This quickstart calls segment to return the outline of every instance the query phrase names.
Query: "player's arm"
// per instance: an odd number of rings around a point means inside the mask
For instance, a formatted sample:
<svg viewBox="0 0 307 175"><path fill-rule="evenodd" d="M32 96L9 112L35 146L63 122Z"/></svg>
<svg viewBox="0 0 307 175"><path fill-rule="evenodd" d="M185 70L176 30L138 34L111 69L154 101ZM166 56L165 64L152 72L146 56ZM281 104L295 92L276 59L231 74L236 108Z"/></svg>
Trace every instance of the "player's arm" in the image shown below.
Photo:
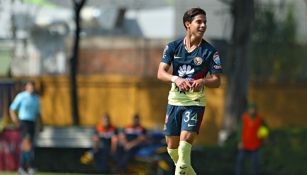
<svg viewBox="0 0 307 175"><path fill-rule="evenodd" d="M168 82L174 82L181 90L186 91L190 90L191 86L192 86L190 82L188 80L181 78L177 76L174 76L168 72L170 67L170 65L163 62L161 62L158 69L157 78L160 80Z"/></svg>
<svg viewBox="0 0 307 175"><path fill-rule="evenodd" d="M99 142L100 140L98 134L99 133L95 133L92 139L94 143L93 144L93 148L92 148L94 152L97 152L99 148Z"/></svg>
<svg viewBox="0 0 307 175"><path fill-rule="evenodd" d="M111 152L112 154L116 153L117 147L119 140L118 131L116 128L115 133L111 138Z"/></svg>
<svg viewBox="0 0 307 175"><path fill-rule="evenodd" d="M124 131L120 131L118 135L118 140L124 145L128 144L126 143L128 142L125 134Z"/></svg>
<svg viewBox="0 0 307 175"><path fill-rule="evenodd" d="M193 87L197 89L200 87L205 86L211 88L217 88L220 86L221 82L220 77L220 73L222 73L222 68L221 61L219 55L220 54L216 51L212 57L212 58L211 62L209 66L209 70L210 76L205 77L205 78L195 82L194 86Z"/></svg>
<svg viewBox="0 0 307 175"><path fill-rule="evenodd" d="M15 110L11 109L10 110L10 116L12 121L17 128L21 127L20 126L20 122L17 116L17 114Z"/></svg>
<svg viewBox="0 0 307 175"><path fill-rule="evenodd" d="M211 88L218 88L220 85L220 75L218 74L214 74L210 75L210 77L200 79L196 80L193 81L192 86L194 89L194 91L198 91L202 90L203 86L205 86Z"/></svg>
<svg viewBox="0 0 307 175"><path fill-rule="evenodd" d="M15 126L18 128L20 127L20 122L18 118L17 113L21 104L22 98L22 97L19 93L15 98L14 100L10 106L10 113L9 111L11 119Z"/></svg>
<svg viewBox="0 0 307 175"><path fill-rule="evenodd" d="M135 147L145 142L146 140L146 136L143 134L140 135L135 139L127 143L125 147L127 150L131 150L130 149Z"/></svg>
<svg viewBox="0 0 307 175"><path fill-rule="evenodd" d="M221 82L220 77L220 75L218 74L211 74L211 76L207 78L203 79L203 82L206 87L212 88L216 88L220 87Z"/></svg>
<svg viewBox="0 0 307 175"><path fill-rule="evenodd" d="M117 148L118 140L117 136L113 136L111 139L111 152L112 154L116 153Z"/></svg>
<svg viewBox="0 0 307 175"><path fill-rule="evenodd" d="M170 68L170 65L163 62L161 62L158 69L157 78L160 80L168 82L171 82L172 80L173 75L172 75L169 73L168 72Z"/></svg>

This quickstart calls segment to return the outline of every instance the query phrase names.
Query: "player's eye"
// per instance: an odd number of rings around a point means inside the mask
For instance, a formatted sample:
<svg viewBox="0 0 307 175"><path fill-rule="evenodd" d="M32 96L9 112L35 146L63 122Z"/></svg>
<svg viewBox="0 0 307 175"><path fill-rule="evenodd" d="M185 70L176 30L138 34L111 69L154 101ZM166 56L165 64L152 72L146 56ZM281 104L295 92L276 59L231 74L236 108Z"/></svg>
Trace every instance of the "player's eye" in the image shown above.
<svg viewBox="0 0 307 175"><path fill-rule="evenodd" d="M199 24L200 24L204 23L206 26L207 21L205 20L206 21L201 20L197 20L196 23Z"/></svg>

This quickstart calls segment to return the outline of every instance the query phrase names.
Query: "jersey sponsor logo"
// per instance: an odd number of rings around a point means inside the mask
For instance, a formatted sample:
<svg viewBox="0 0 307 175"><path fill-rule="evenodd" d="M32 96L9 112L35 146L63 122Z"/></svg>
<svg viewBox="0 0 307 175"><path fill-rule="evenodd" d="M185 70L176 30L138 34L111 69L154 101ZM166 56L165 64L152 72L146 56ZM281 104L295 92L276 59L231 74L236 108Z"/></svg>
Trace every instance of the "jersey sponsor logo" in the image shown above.
<svg viewBox="0 0 307 175"><path fill-rule="evenodd" d="M184 78L187 77L192 77L192 75L195 71L194 68L193 68L189 65L182 65L181 67L180 65L178 72L180 77Z"/></svg>
<svg viewBox="0 0 307 175"><path fill-rule="evenodd" d="M194 61L195 65L197 65L197 66L202 64L203 60L201 57L195 57L193 61Z"/></svg>
<svg viewBox="0 0 307 175"><path fill-rule="evenodd" d="M216 63L214 64L221 65L220 57L219 56L218 52L215 52L214 56L213 54L213 61Z"/></svg>

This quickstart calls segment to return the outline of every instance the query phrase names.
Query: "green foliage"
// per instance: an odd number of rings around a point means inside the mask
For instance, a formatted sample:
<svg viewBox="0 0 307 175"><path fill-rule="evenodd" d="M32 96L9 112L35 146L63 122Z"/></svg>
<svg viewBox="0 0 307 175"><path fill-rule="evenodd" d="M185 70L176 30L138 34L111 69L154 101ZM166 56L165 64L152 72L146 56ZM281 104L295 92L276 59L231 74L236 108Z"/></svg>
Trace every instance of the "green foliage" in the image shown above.
<svg viewBox="0 0 307 175"><path fill-rule="evenodd" d="M274 130L270 143L263 149L262 153L261 162L263 167L263 171L267 174L277 174L281 175L298 174L307 174L306 166L307 164L307 157L305 153L307 146L306 137L307 139L307 129L282 129L278 130Z"/></svg>
<svg viewBox="0 0 307 175"><path fill-rule="evenodd" d="M289 81L307 80L306 64L307 58L306 46L299 45L296 41L296 33L297 23L293 6L288 6L278 9L272 5L268 5L260 8L256 11L253 36L252 41L252 67L251 77L255 80L262 80Z"/></svg>
<svg viewBox="0 0 307 175"><path fill-rule="evenodd" d="M52 8L56 7L56 5L52 3L47 0L24 0L25 3L31 4L43 7L48 7Z"/></svg>
<svg viewBox="0 0 307 175"><path fill-rule="evenodd" d="M307 174L307 169L305 168L307 165L307 155L304 153L307 148L307 128L291 128L289 129L284 129L272 130L270 136L269 140L264 144L260 151L259 162L260 174L265 175L274 175ZM237 153L238 152L237 145L238 144L237 139L235 135L232 135L224 147L205 147L198 151L194 151L192 157L193 165L198 172L198 174L210 174L219 175L230 174L228 175L234 174L235 165ZM248 168L250 168L250 161L247 157L246 161L245 172L244 174L249 174Z"/></svg>

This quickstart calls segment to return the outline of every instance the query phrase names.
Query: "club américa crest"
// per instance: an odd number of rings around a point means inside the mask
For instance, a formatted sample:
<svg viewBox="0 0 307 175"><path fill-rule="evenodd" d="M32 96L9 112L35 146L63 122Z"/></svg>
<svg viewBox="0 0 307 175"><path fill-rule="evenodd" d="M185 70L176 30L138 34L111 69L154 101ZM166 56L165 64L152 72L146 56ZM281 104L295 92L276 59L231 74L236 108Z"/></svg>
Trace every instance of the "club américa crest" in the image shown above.
<svg viewBox="0 0 307 175"><path fill-rule="evenodd" d="M203 60L201 57L195 57L194 60L193 60L195 65L197 65L197 66L202 64Z"/></svg>

